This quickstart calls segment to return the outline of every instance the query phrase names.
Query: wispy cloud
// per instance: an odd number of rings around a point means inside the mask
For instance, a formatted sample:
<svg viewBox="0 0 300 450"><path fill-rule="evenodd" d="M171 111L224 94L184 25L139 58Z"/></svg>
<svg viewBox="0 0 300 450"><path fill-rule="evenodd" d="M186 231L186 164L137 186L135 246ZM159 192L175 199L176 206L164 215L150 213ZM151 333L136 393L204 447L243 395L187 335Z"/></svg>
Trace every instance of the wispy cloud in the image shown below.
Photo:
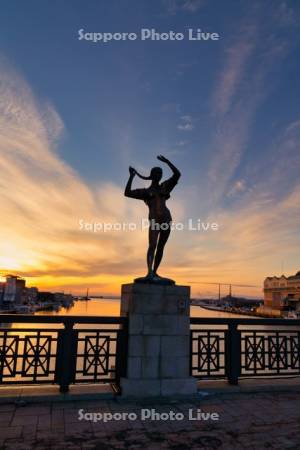
<svg viewBox="0 0 300 450"><path fill-rule="evenodd" d="M246 191L247 188L245 180L241 179L236 181L228 192L227 195L229 197L233 197Z"/></svg>
<svg viewBox="0 0 300 450"><path fill-rule="evenodd" d="M239 94L239 89L246 73L250 58L254 51L257 44L257 24L248 24L242 26L238 34L233 42L226 51L226 55L225 64L220 74L217 86L214 91L213 100L213 108L214 114L226 114L232 106L233 102Z"/></svg>
<svg viewBox="0 0 300 450"><path fill-rule="evenodd" d="M246 283L261 284L265 276L275 274L280 274L281 266L281 261L285 261L285 270L289 273L293 273L299 270L299 259L300 193L299 169L300 165L300 130L299 119L295 118L269 144L270 148L265 149L265 164L258 170L256 161L249 173L249 180L240 179L235 182L228 194L231 200L235 200L231 206L225 208L220 206L212 210L208 220L217 222L221 228L217 233L208 235L194 234L188 235L184 245L190 244L191 251L184 254L182 261L178 256L181 266L190 268L190 279L199 283L199 290L202 282L206 279L210 281L225 282L229 280L242 280ZM253 294L261 295L261 290L257 289Z"/></svg>
<svg viewBox="0 0 300 450"><path fill-rule="evenodd" d="M299 211L300 197L299 166L300 126L299 117L295 117L291 122L281 129L278 127L257 156L258 150L249 148L249 144L255 115L263 103L274 91L277 80L273 75L278 73L274 68L282 67L286 57L294 48L293 40L281 32L288 32L291 24L295 24L295 14L289 8L288 12L282 2L276 2L276 6L270 14L265 15L258 7L241 26L225 53L223 67L217 80L211 102L211 115L215 128L214 137L211 144L208 177L208 184L203 183L201 199L209 198L209 220L218 222L221 229L214 235L189 234L183 244L191 249L180 258L180 243L177 249L178 272L190 275L190 279L197 283L202 292L201 280L224 282L231 280L242 280L247 283L260 285L266 275L279 274L282 259L288 274L299 270L299 258L298 254L300 217ZM282 10L287 13L285 19L279 14ZM257 289L255 295L262 295L261 289Z"/></svg>
<svg viewBox="0 0 300 450"><path fill-rule="evenodd" d="M286 130L286 134L288 134L292 132L296 131L300 129L300 120L296 120L294 121L287 126Z"/></svg>
<svg viewBox="0 0 300 450"><path fill-rule="evenodd" d="M224 65L216 84L212 101L212 112L216 125L216 132L214 141L212 145L213 158L210 165L209 176L214 191L213 201L217 202L231 191L235 173L246 151L249 137L251 132L254 117L260 106L274 86L274 79L269 79L270 74L275 66L279 66L292 48L290 42L285 38L276 35L278 14L282 4L276 6L266 20L263 20L263 14L261 9L256 7L240 28L225 54Z"/></svg>
<svg viewBox="0 0 300 450"><path fill-rule="evenodd" d="M188 115L181 116L180 121L180 122L177 126L178 130L183 131L192 131L194 128L194 119L189 115Z"/></svg>
<svg viewBox="0 0 300 450"><path fill-rule="evenodd" d="M163 0L166 9L169 14L176 14L177 12L184 11L191 13L196 13L206 2L206 0Z"/></svg>
<svg viewBox="0 0 300 450"><path fill-rule="evenodd" d="M0 183L1 215L0 270L13 270L25 275L39 275L39 284L61 285L71 279L74 285L84 282L85 276L96 284L125 275L120 265L129 266L134 264L138 272L138 266L144 258L140 248L146 245L147 237L145 232L127 233L125 240L122 232L113 232L93 234L79 231L79 219L89 222L129 222L146 215L146 211L142 204L126 201L120 186L110 183L101 183L92 190L80 177L54 150L57 140L64 129L63 123L56 111L49 103L42 104L35 99L29 87L16 72L2 64L0 90L0 169L2 173ZM143 246L136 244L143 241Z"/></svg>

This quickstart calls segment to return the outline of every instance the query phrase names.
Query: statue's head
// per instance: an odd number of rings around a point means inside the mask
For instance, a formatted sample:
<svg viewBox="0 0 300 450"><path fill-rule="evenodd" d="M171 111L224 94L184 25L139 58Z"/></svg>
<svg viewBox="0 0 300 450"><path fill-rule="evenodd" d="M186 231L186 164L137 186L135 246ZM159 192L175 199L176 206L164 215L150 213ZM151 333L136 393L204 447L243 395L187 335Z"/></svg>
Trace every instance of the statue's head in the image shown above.
<svg viewBox="0 0 300 450"><path fill-rule="evenodd" d="M151 170L149 179L150 178L153 181L159 182L161 180L163 173L161 167L153 167Z"/></svg>
<svg viewBox="0 0 300 450"><path fill-rule="evenodd" d="M161 180L163 173L162 169L159 167L153 167L151 170L150 175L148 176L141 175L140 173L136 171L136 175L140 177L141 179L155 181L153 182L158 182Z"/></svg>

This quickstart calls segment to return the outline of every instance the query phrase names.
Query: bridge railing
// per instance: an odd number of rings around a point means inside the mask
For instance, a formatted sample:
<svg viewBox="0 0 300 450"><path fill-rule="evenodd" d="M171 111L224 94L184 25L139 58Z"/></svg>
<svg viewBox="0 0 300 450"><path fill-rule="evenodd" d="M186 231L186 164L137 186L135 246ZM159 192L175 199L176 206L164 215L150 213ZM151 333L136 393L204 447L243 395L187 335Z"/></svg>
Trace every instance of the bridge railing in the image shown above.
<svg viewBox="0 0 300 450"><path fill-rule="evenodd" d="M62 393L68 391L70 383L110 383L118 389L120 377L126 373L127 348L127 319L123 317L75 316L52 316L40 315L34 316L1 314L0 319L0 384L39 384L43 383L58 384Z"/></svg>
<svg viewBox="0 0 300 450"><path fill-rule="evenodd" d="M230 384L238 384L239 378L271 377L300 376L300 320L279 319L213 318L191 318L190 361L190 374L199 379L222 378L227 378Z"/></svg>
<svg viewBox="0 0 300 450"><path fill-rule="evenodd" d="M45 315L31 316L2 314L0 318L0 384L58 384L62 392L67 392L71 383L111 383L118 391L120 378L126 375L128 328L127 317L71 316L49 316ZM300 376L300 320L231 318L190 318L190 374L198 379L227 378L231 384L237 384L240 378Z"/></svg>

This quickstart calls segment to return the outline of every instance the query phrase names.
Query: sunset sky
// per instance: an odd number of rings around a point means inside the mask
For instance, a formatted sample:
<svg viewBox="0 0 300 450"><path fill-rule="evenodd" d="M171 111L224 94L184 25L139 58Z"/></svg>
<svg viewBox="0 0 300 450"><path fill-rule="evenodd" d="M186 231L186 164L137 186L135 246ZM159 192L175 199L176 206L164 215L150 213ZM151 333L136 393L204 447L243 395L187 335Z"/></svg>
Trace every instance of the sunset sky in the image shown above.
<svg viewBox="0 0 300 450"><path fill-rule="evenodd" d="M143 202L123 197L130 164L147 175L153 165L164 165L156 160L156 155L163 154L181 169L182 176L168 203L175 222L197 221L218 223L219 231L173 231L159 273L175 279L178 284L192 284L192 295L212 295L218 288L201 282L220 282L261 286L265 277L270 275L293 274L300 269L300 175L300 5L299 1L178 0L84 1L11 0L2 3L0 21L0 230L0 271L25 276L28 285L82 294L89 286L92 293L119 294L120 285L146 273L147 230L94 232L80 229L80 222L137 222L148 213ZM162 33L171 30L187 34L187 28L219 33L219 41L115 41L104 44L78 39L78 29L93 32L140 32L141 28L154 28ZM235 289L234 293L261 296L261 287ZM133 187L145 186L144 181L136 179ZM166 167L165 177L171 173Z"/></svg>

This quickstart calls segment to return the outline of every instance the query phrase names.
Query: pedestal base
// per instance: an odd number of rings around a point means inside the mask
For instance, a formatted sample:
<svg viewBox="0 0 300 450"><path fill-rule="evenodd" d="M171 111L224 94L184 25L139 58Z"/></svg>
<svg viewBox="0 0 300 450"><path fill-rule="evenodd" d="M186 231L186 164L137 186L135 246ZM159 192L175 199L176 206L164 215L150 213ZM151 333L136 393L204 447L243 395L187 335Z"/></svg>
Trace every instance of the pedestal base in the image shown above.
<svg viewBox="0 0 300 450"><path fill-rule="evenodd" d="M144 284L135 283L122 286L121 305L121 315L128 316L129 322L128 332L129 336L127 362L127 377L121 379L122 395L140 397L158 396L187 395L195 394L197 390L196 379L190 377L190 289L186 286L179 286Z"/></svg>
<svg viewBox="0 0 300 450"><path fill-rule="evenodd" d="M122 396L127 397L147 397L170 396L189 396L197 393L197 380L191 376L187 378L159 379L135 379L121 378Z"/></svg>

